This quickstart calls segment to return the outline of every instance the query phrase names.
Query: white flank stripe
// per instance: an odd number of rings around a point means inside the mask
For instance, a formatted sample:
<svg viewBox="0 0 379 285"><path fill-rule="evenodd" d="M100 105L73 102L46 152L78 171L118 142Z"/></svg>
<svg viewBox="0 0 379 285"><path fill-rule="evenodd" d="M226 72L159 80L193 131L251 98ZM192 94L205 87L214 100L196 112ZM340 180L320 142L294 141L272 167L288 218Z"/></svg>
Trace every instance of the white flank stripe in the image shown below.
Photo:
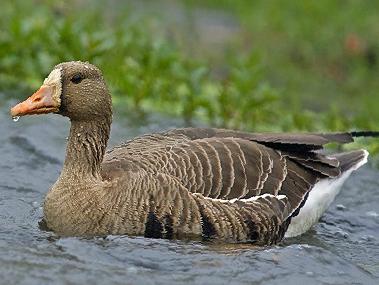
<svg viewBox="0 0 379 285"><path fill-rule="evenodd" d="M272 197L274 197L278 199L283 199L287 197L284 195L280 195L274 196L276 195L268 194L267 193L262 195L252 197L247 199L240 199L241 201L246 202L253 202L261 198Z"/></svg>
<svg viewBox="0 0 379 285"><path fill-rule="evenodd" d="M248 202L253 202L258 200L259 199L269 197L274 197L280 200L286 198L286 195L277 195L267 194L268 193L261 195L252 197L247 199L240 199L236 198L228 200L226 199L218 199L207 197L203 197L207 200L210 200L219 202L224 203L233 203L237 201Z"/></svg>

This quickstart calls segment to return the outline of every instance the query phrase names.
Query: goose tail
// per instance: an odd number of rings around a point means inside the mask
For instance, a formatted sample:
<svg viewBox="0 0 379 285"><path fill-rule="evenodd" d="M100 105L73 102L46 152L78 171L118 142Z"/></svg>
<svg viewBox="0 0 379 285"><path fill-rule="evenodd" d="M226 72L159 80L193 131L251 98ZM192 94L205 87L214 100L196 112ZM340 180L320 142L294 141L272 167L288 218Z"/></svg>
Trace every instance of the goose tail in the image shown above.
<svg viewBox="0 0 379 285"><path fill-rule="evenodd" d="M314 187L310 191L306 201L305 201L304 205L300 210L298 215L293 217L285 234L285 237L294 237L303 234L311 227L318 222L319 219L328 208L338 194L343 184L351 174L351 173L359 168L366 163L369 154L367 150L359 150L332 155L331 157L338 159L341 173L338 177L332 178L325 178L316 183Z"/></svg>
<svg viewBox="0 0 379 285"><path fill-rule="evenodd" d="M352 137L379 137L379 131L352 131L351 134Z"/></svg>

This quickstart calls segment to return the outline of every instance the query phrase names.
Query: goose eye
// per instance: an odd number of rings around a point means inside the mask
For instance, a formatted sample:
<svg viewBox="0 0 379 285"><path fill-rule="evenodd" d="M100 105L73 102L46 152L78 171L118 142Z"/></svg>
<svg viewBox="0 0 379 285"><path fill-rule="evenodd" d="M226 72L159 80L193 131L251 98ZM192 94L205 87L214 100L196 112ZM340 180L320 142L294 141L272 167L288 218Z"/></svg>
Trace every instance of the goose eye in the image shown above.
<svg viewBox="0 0 379 285"><path fill-rule="evenodd" d="M84 78L85 77L81 74L76 74L71 78L71 82L74 82L72 83L77 84L81 82Z"/></svg>

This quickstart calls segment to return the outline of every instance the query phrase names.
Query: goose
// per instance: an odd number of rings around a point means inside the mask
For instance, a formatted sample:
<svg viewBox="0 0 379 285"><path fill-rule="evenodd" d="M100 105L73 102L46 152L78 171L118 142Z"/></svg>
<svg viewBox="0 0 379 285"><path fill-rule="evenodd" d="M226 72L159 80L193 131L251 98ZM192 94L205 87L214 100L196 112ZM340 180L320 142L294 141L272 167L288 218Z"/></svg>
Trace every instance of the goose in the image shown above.
<svg viewBox="0 0 379 285"><path fill-rule="evenodd" d="M70 118L71 125L63 168L60 175L45 197L43 205L43 219L48 229L60 236L80 236L87 237L113 235L144 236L150 238L217 240L228 242L247 242L259 245L269 245L277 243L285 237L292 237L303 234L316 223L337 195L342 185L352 172L367 162L368 151L360 150L327 155L322 152L325 145L332 142L342 144L349 143L359 136L378 136L379 132L364 131L360 132L283 134L277 133L251 133L233 130L210 128L184 128L140 136L106 151L112 119L112 105L111 96L101 71L95 66L87 62L73 61L56 65L38 90L31 97L11 108L11 116L54 113Z"/></svg>

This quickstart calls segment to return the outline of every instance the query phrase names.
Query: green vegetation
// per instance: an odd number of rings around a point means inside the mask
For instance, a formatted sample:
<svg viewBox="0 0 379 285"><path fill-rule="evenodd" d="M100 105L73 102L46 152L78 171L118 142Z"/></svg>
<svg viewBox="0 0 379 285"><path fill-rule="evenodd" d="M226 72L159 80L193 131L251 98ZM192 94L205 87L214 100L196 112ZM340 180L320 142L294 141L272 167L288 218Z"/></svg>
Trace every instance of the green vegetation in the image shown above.
<svg viewBox="0 0 379 285"><path fill-rule="evenodd" d="M46 75L54 65L62 61L79 60L92 62L102 69L111 89L116 104L145 112L154 111L163 112L182 117L189 122L193 119L204 121L212 125L260 131L330 131L356 129L378 129L379 113L379 82L378 78L379 28L377 21L379 5L376 1L281 1L280 5L274 1L211 0L165 1L112 1L109 5L102 1L46 1L27 1L15 0L2 3L0 39L0 90L19 94L37 88L41 82L41 76ZM379 153L379 143L371 142L371 150Z"/></svg>

